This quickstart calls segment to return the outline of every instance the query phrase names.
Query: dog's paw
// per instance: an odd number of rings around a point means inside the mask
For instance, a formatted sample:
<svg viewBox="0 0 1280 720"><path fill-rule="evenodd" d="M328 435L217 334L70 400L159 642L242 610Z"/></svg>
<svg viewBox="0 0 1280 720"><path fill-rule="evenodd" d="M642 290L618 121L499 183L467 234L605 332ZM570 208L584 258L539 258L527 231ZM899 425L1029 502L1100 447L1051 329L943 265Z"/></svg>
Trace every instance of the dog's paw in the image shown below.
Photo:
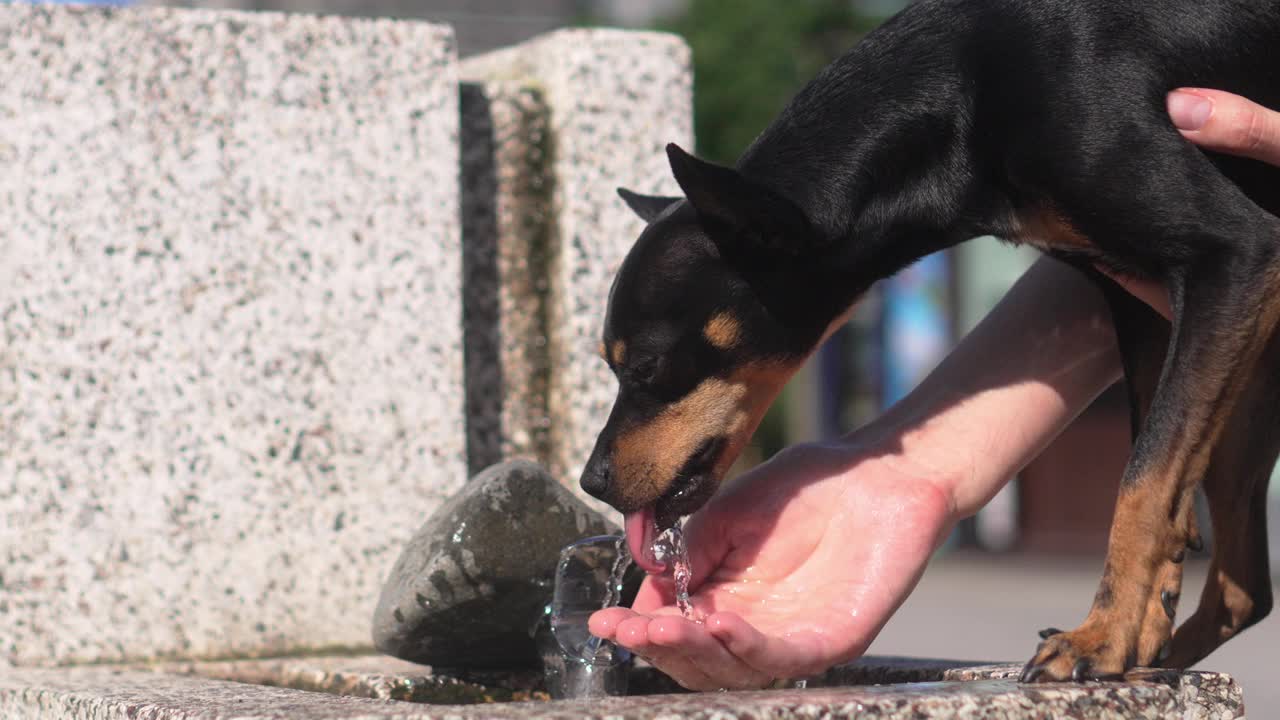
<svg viewBox="0 0 1280 720"><path fill-rule="evenodd" d="M1082 628L1073 631L1050 633L1038 647L1035 655L1025 666L1019 680L1024 683L1038 682L1102 680L1122 677L1130 663L1126 662L1128 654L1111 642L1113 636L1099 628Z"/></svg>

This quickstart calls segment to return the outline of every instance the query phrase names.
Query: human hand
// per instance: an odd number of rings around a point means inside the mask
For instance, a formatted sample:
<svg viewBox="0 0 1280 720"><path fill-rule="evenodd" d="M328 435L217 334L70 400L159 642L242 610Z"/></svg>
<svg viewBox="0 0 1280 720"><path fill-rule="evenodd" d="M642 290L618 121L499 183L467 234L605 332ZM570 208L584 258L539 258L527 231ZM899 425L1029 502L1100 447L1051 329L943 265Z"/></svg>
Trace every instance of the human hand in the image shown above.
<svg viewBox="0 0 1280 720"><path fill-rule="evenodd" d="M859 656L917 583L933 551L955 523L951 499L928 473L888 454L875 456L856 441L791 447L727 487L688 521L685 531L692 564L691 600L701 624L683 618L675 606L671 576L649 576L631 608L613 608L596 612L589 621L592 634L615 642L643 657L685 687L694 690L762 688L775 679L805 677Z"/></svg>
<svg viewBox="0 0 1280 720"><path fill-rule="evenodd" d="M1175 126L1184 137L1206 149L1250 158L1280 166L1280 113L1270 110L1237 95L1221 91L1195 88L1173 90L1167 97L1167 110ZM1108 273L1129 292L1145 302L1167 318L1171 313L1167 291L1158 283Z"/></svg>

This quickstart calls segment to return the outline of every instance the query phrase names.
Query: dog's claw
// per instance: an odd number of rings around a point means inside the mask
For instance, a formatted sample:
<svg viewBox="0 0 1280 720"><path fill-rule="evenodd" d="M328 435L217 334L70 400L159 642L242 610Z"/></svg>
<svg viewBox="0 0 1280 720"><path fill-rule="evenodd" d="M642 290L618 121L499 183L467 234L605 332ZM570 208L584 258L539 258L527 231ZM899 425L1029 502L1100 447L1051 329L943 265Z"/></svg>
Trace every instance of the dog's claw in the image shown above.
<svg viewBox="0 0 1280 720"><path fill-rule="evenodd" d="M1167 641L1161 646L1157 654L1156 661L1158 663L1162 663L1167 660L1171 653L1171 642Z"/></svg>
<svg viewBox="0 0 1280 720"><path fill-rule="evenodd" d="M1039 631L1038 634L1041 639L1047 639L1054 635L1061 634L1063 631L1055 627L1049 627Z"/></svg>
<svg viewBox="0 0 1280 720"><path fill-rule="evenodd" d="M1118 657L1117 647L1110 644L1110 636L1102 626L1083 626L1072 631L1053 635L1043 640L1032 658L1024 668L1020 676L1021 682L1060 682L1096 680L1122 676L1125 668L1133 665L1135 661L1136 647L1124 658Z"/></svg>
<svg viewBox="0 0 1280 720"><path fill-rule="evenodd" d="M1182 563L1185 559L1185 548L1179 548L1175 553L1171 559L1172 563L1178 564Z"/></svg>
<svg viewBox="0 0 1280 720"><path fill-rule="evenodd" d="M1201 552L1204 548L1203 540L1198 534L1193 536L1189 537L1185 546L1194 552Z"/></svg>
<svg viewBox="0 0 1280 720"><path fill-rule="evenodd" d="M1170 620L1174 619L1176 612L1176 605L1178 598L1178 594L1168 590L1161 591L1161 601L1164 609L1167 615Z"/></svg>

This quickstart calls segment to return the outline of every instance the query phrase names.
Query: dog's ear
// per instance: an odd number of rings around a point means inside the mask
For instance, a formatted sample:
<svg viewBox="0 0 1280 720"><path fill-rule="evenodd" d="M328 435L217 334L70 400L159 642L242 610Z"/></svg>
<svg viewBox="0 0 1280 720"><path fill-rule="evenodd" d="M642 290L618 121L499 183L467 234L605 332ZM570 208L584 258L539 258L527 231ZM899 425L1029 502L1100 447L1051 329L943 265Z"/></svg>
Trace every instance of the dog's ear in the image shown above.
<svg viewBox="0 0 1280 720"><path fill-rule="evenodd" d="M641 195L625 188L618 187L616 192L636 214L647 223L651 223L669 207L683 198L676 197L668 197Z"/></svg>
<svg viewBox="0 0 1280 720"><path fill-rule="evenodd" d="M673 174L689 201L705 224L726 230L734 240L744 240L769 253L784 256L796 256L808 249L815 237L810 224L798 206L780 194L744 176L736 170L696 158L674 144L668 144L667 151Z"/></svg>

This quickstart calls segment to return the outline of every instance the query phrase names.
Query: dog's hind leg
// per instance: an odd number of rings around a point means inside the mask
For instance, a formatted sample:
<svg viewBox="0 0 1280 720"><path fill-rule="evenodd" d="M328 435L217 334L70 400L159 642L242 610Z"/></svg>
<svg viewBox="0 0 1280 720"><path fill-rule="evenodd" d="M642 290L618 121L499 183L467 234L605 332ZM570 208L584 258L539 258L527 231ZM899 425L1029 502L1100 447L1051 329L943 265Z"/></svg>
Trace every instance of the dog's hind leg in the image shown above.
<svg viewBox="0 0 1280 720"><path fill-rule="evenodd" d="M1160 665L1185 669L1208 655L1218 646L1266 616L1273 606L1266 525L1267 488L1270 474L1280 450L1280 384L1267 372L1258 372L1253 377L1215 452L1204 485L1214 531L1213 555L1198 609L1175 633L1169 655ZM1273 341L1260 367L1267 369L1280 368L1280 343Z"/></svg>
<svg viewBox="0 0 1280 720"><path fill-rule="evenodd" d="M1280 222L1256 206L1197 152L1182 143L1165 148L1157 135L1147 148L1165 164L1157 175L1135 163L1107 169L1111 192L1096 187L1089 196L1094 204L1078 210L1087 219L1108 218L1113 226L1084 227L1084 232L1140 239L1145 249L1162 257L1173 310L1169 350L1146 418L1123 477L1110 537L1105 573L1089 615L1077 629L1046 638L1022 674L1023 681L1117 677L1138 662L1140 635L1160 571L1187 530L1176 523L1190 494L1203 477L1244 388L1280 320ZM1074 209L1064 202L1061 206L1070 219Z"/></svg>

